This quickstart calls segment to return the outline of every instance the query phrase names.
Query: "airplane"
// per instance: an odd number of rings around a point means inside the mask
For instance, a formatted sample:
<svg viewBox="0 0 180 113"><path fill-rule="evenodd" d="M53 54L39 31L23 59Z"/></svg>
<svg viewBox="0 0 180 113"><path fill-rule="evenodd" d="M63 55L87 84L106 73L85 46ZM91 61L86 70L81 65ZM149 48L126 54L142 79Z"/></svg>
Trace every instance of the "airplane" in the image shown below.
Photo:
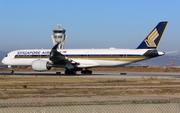
<svg viewBox="0 0 180 113"><path fill-rule="evenodd" d="M165 52L157 51L157 49L159 45L165 30L168 24L168 21L162 21L164 22L159 22L157 25L136 49L57 49L59 44L59 43L54 46L51 50L49 49L37 49L21 50L17 50L10 52L3 58L2 63L6 65L8 65L8 67L15 66L32 66L32 70L40 72L50 70L52 66L53 67L65 68L65 74L76 74L77 71L81 71L81 74L92 74L92 71L88 69L91 68L109 66L117 66L124 65L140 61L145 60L156 57L161 56L165 54ZM15 71L11 70L12 74Z"/></svg>

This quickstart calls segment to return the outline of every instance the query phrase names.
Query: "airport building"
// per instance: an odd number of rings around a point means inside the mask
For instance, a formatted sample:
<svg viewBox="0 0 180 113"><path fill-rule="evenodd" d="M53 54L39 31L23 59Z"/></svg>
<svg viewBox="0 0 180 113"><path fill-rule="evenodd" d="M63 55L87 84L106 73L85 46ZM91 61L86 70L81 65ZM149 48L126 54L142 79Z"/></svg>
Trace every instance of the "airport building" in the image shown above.
<svg viewBox="0 0 180 113"><path fill-rule="evenodd" d="M65 42L67 37L66 33L65 35L66 30L60 27L62 26L58 25L58 28L53 29L53 35L51 35L52 41L54 45L58 43L60 43L58 49L63 49L64 47Z"/></svg>

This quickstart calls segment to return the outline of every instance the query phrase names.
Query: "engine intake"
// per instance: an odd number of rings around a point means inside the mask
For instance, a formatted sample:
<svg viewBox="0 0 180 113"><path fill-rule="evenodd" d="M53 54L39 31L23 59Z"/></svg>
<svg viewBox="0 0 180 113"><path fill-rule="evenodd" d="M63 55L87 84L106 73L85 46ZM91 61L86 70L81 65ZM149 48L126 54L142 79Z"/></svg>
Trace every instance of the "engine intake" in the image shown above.
<svg viewBox="0 0 180 113"><path fill-rule="evenodd" d="M35 71L40 71L38 72L50 70L51 68L48 61L44 60L34 60L32 63L32 69Z"/></svg>

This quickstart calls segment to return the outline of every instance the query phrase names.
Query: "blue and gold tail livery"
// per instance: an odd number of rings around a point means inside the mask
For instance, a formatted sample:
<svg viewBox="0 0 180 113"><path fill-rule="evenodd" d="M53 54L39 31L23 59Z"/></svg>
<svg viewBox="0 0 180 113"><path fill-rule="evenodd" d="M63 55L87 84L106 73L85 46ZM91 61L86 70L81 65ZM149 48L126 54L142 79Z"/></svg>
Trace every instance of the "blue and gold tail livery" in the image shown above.
<svg viewBox="0 0 180 113"><path fill-rule="evenodd" d="M158 23L158 24L150 33L143 41L137 48L138 49L157 49L162 37L168 23L167 21L163 22Z"/></svg>

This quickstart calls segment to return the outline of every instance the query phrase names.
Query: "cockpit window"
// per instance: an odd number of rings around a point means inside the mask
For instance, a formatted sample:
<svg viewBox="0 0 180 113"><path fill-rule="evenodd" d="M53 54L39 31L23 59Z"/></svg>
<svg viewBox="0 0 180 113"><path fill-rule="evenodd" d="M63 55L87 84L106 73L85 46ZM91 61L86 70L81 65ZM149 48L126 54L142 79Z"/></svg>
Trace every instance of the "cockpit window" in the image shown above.
<svg viewBox="0 0 180 113"><path fill-rule="evenodd" d="M9 55L4 56L7 57Z"/></svg>

